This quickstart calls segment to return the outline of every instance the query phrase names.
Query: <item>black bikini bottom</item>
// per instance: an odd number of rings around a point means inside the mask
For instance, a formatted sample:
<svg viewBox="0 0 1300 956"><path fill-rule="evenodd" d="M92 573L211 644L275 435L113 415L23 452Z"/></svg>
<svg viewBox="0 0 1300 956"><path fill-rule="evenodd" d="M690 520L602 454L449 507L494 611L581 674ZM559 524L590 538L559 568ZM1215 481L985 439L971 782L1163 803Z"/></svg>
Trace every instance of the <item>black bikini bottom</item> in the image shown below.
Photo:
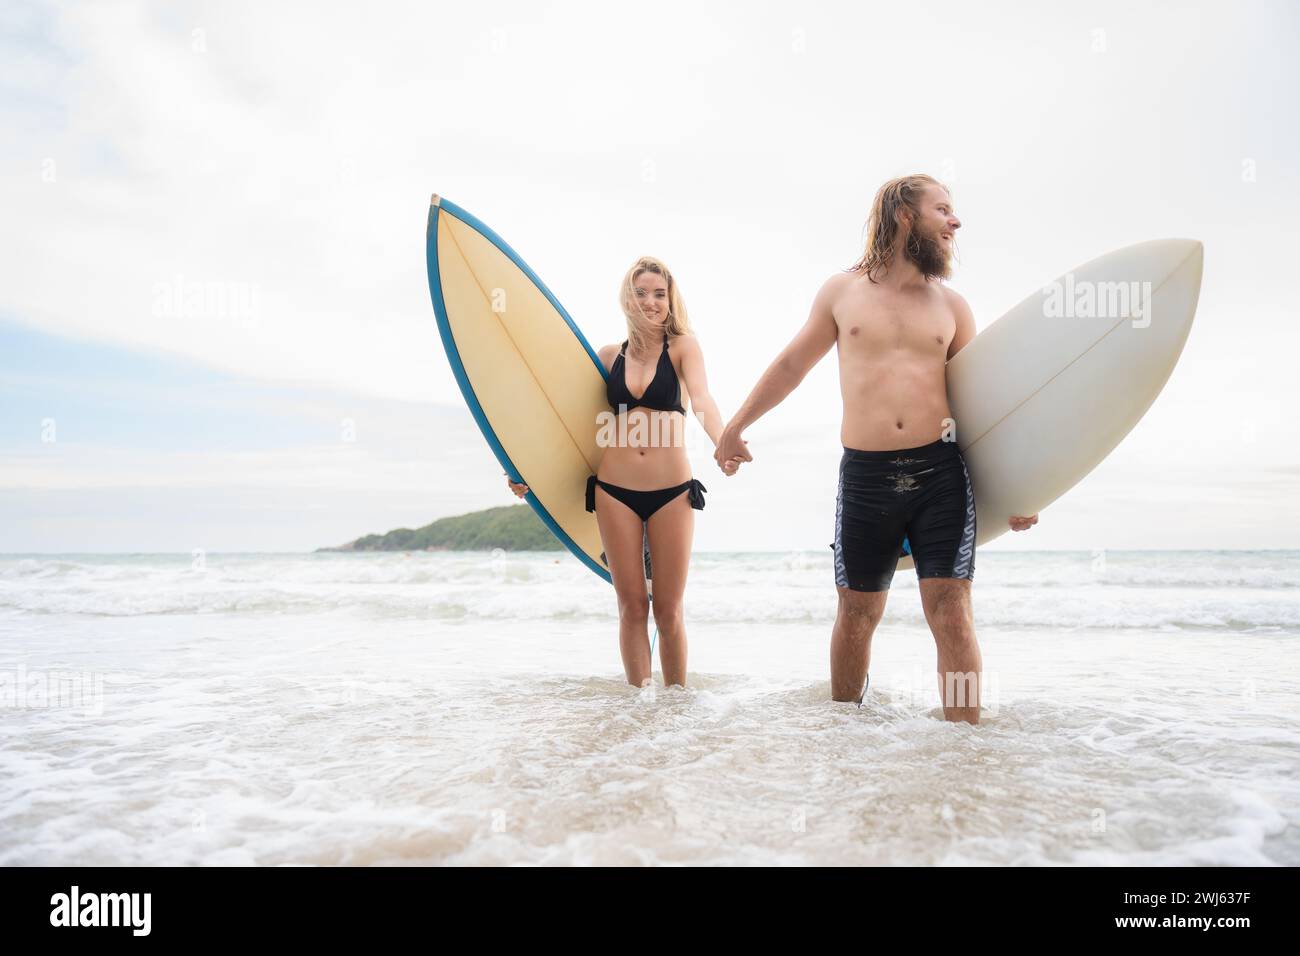
<svg viewBox="0 0 1300 956"><path fill-rule="evenodd" d="M645 491L631 490L602 481L593 475L588 478L586 489L586 510L593 513L595 509L595 486L599 485L610 495L621 502L638 515L643 522L648 521L654 513L685 491L689 491L690 506L696 510L703 510L705 502L703 493L708 490L695 478L676 486L662 489Z"/></svg>

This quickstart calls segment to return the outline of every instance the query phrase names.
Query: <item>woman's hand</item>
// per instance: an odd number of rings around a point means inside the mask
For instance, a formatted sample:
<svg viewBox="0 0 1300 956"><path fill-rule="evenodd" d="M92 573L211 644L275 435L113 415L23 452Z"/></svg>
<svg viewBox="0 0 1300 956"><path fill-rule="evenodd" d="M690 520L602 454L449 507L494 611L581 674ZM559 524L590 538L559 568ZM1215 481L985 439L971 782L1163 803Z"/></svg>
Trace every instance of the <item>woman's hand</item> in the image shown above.
<svg viewBox="0 0 1300 956"><path fill-rule="evenodd" d="M741 463L741 459L735 458L725 462L720 466L725 476L732 476L737 473Z"/></svg>
<svg viewBox="0 0 1300 956"><path fill-rule="evenodd" d="M1038 514L1030 516L1012 516L1009 521L1010 526L1013 531L1021 531L1026 530L1038 523Z"/></svg>
<svg viewBox="0 0 1300 956"><path fill-rule="evenodd" d="M522 498L526 495L529 489L527 485L523 483L514 483L507 475L507 483L509 488L517 497Z"/></svg>

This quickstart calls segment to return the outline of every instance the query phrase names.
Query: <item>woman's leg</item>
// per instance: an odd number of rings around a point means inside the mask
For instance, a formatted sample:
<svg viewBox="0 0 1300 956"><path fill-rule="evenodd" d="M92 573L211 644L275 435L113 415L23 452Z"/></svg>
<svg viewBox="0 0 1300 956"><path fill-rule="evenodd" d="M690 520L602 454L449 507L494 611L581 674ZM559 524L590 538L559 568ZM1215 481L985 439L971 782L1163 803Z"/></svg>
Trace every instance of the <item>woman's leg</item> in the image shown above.
<svg viewBox="0 0 1300 956"><path fill-rule="evenodd" d="M604 489L597 484L595 494L595 510L601 538L618 602L620 649L627 679L633 686L640 687L650 680L652 668L649 634L647 628L648 602L643 555L643 522L628 506L609 495Z"/></svg>
<svg viewBox="0 0 1300 956"><path fill-rule="evenodd" d="M683 599L692 544L694 524L694 510L690 505L690 496L685 491L660 509L647 521L653 578L653 598L651 605L659 635L658 642L665 686L685 686L687 670L687 644L683 612Z"/></svg>

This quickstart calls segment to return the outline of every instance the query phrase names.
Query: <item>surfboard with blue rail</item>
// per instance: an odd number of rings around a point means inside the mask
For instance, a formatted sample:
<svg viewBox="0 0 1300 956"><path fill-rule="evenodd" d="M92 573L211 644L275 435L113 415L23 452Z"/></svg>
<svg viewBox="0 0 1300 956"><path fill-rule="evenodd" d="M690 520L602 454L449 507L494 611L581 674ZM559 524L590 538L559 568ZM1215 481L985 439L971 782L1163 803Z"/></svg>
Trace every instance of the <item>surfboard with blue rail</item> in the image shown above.
<svg viewBox="0 0 1300 956"><path fill-rule="evenodd" d="M594 514L585 511L585 485L601 459L596 440L599 412L609 412L605 394L606 373L596 354L566 310L536 274L499 235L467 211L435 194L431 199L426 232L426 255L430 293L442 343L466 404L494 454L511 480L529 485L526 501L546 526L577 559L608 582L610 578Z"/></svg>

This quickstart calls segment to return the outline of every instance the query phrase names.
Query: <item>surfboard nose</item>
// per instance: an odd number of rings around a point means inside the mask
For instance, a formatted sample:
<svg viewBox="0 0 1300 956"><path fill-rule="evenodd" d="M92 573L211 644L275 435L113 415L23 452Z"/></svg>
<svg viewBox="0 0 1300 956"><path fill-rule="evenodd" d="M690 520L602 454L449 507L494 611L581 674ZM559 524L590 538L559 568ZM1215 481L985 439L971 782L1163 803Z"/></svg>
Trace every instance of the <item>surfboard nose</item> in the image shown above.
<svg viewBox="0 0 1300 956"><path fill-rule="evenodd" d="M1204 247L1202 241L1191 239L1180 240L1188 245L1188 250L1185 260L1194 260L1194 266L1198 279L1198 284L1203 269L1204 255Z"/></svg>
<svg viewBox="0 0 1300 956"><path fill-rule="evenodd" d="M1198 263L1203 262L1204 254L1203 243L1199 240L1188 238L1172 238L1162 241L1169 244L1171 257L1176 259L1180 265L1190 259L1195 259Z"/></svg>
<svg viewBox="0 0 1300 956"><path fill-rule="evenodd" d="M1166 246L1168 260L1163 271L1163 278L1157 284L1157 288L1165 288L1167 282L1170 286L1183 288L1191 298L1192 306L1187 310L1185 325L1190 327L1195 313L1195 304L1198 299L1202 282L1204 258L1204 249L1202 241L1188 238L1161 240ZM1183 313L1183 309L1175 309L1176 314Z"/></svg>
<svg viewBox="0 0 1300 956"><path fill-rule="evenodd" d="M1181 286L1191 283L1199 291L1203 265L1204 251L1202 241L1190 238L1172 237L1137 243L1102 256L1073 271L1076 280L1089 280L1100 283L1141 279L1150 283L1153 289L1158 290L1168 281L1177 277L1175 284Z"/></svg>
<svg viewBox="0 0 1300 956"><path fill-rule="evenodd" d="M1192 246L1187 258L1194 261L1194 267L1197 279L1198 291L1203 271L1204 255L1204 246L1200 240L1184 240Z"/></svg>

